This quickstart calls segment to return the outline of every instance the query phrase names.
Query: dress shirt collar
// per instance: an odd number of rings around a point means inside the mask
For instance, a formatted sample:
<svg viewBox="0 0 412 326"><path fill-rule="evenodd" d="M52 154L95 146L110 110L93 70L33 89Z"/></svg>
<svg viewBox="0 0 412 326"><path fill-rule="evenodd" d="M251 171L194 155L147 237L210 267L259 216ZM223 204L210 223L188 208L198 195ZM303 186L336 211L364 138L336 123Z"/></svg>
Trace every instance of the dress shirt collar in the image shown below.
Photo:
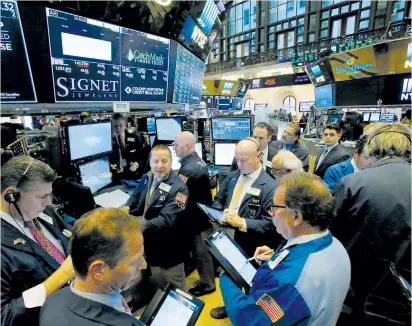
<svg viewBox="0 0 412 326"><path fill-rule="evenodd" d="M323 237L329 234L329 230L316 234L312 234L300 236L293 238L289 239L284 247L285 248L295 245L309 242Z"/></svg>
<svg viewBox="0 0 412 326"><path fill-rule="evenodd" d="M335 144L331 146L325 146L325 149L327 152L328 153L337 146L340 144L337 144L339 143Z"/></svg>
<svg viewBox="0 0 412 326"><path fill-rule="evenodd" d="M244 177L248 177L251 181L252 179L252 183L256 181L256 180L259 176L262 170L262 167L259 167L257 170L247 175L243 175Z"/></svg>
<svg viewBox="0 0 412 326"><path fill-rule="evenodd" d="M354 158L352 158L351 161L351 163L354 169L354 172L358 172L361 170L358 169L354 160Z"/></svg>

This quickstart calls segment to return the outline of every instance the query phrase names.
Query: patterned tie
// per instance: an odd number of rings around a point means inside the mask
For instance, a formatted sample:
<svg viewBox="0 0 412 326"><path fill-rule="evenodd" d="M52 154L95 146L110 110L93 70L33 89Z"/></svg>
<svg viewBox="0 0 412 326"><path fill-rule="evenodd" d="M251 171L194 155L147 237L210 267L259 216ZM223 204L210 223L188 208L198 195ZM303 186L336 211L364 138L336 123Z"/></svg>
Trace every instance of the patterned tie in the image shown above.
<svg viewBox="0 0 412 326"><path fill-rule="evenodd" d="M60 265L64 262L65 258L65 257L57 248L45 235L42 229L38 220L36 219L27 222L27 225L38 244L56 260Z"/></svg>
<svg viewBox="0 0 412 326"><path fill-rule="evenodd" d="M122 140L121 135L118 135L118 139L120 150L123 151L125 147L124 148L124 144Z"/></svg>
<svg viewBox="0 0 412 326"><path fill-rule="evenodd" d="M132 313L124 297L122 296L121 295L122 305L126 313L132 315Z"/></svg>
<svg viewBox="0 0 412 326"><path fill-rule="evenodd" d="M249 177L242 175L240 175L240 179L241 178L236 187L231 200L229 207L229 209L234 210L238 209L238 206L241 194L244 187L247 179Z"/></svg>

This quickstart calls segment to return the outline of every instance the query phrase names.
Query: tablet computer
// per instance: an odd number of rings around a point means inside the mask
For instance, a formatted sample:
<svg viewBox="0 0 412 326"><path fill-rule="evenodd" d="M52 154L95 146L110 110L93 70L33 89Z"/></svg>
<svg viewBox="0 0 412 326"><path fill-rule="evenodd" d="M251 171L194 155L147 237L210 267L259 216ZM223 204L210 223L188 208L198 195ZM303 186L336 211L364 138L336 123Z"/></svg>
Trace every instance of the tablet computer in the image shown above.
<svg viewBox="0 0 412 326"><path fill-rule="evenodd" d="M136 188L138 186L139 182L134 180L125 180L123 179L120 181L128 187L131 188Z"/></svg>
<svg viewBox="0 0 412 326"><path fill-rule="evenodd" d="M183 291L168 284L164 292L160 288L144 311L140 319L145 325L158 326L170 325L177 326L194 326L204 306L204 302L197 298L190 295Z"/></svg>
<svg viewBox="0 0 412 326"><path fill-rule="evenodd" d="M210 246L210 251L225 271L239 287L244 287L247 293L252 286L252 282L257 270L255 263L252 261L248 261L248 258L244 252L236 242L222 229L218 229L207 238L206 241Z"/></svg>
<svg viewBox="0 0 412 326"><path fill-rule="evenodd" d="M210 206L204 204L198 203L197 202L198 207L207 215L212 222L218 222L216 223L224 224L225 222L225 218L222 210L219 210Z"/></svg>

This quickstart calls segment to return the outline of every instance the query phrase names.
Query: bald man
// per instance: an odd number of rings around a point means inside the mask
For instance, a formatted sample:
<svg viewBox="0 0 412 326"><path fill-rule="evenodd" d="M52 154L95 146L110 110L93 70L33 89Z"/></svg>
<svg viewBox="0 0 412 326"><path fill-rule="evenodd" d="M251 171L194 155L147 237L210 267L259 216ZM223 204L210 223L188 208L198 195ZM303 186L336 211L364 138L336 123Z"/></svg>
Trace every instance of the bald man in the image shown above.
<svg viewBox="0 0 412 326"><path fill-rule="evenodd" d="M205 162L200 158L195 150L196 139L194 135L188 131L184 131L177 135L174 142L174 149L178 158L180 159L181 167L178 173L180 177L187 185L189 192L189 196L187 208L190 232L194 237L192 249L193 254L200 277L200 281L198 285L188 291L195 296L200 296L214 292L216 288L212 258L205 243L205 239L213 232L211 223L198 207L195 203L201 203L209 205L212 203L212 198L209 183L209 172Z"/></svg>
<svg viewBox="0 0 412 326"><path fill-rule="evenodd" d="M218 209L224 209L226 223L235 229L234 239L250 258L253 256L256 248L268 241L271 243L271 248L275 248L282 242L282 237L277 233L271 218L268 212L268 208L274 195L276 183L262 167L261 160L261 154L258 141L252 138L245 138L236 145L235 152L235 156L239 170L232 172L226 177L217 194L214 201L213 206ZM218 307L211 310L211 316L216 319L221 319L227 317L226 311L224 307Z"/></svg>
<svg viewBox="0 0 412 326"><path fill-rule="evenodd" d="M303 165L301 160L291 152L286 150L280 150L278 154L273 157L272 162L272 166L271 173L276 179L284 176L288 174L294 173L303 172Z"/></svg>

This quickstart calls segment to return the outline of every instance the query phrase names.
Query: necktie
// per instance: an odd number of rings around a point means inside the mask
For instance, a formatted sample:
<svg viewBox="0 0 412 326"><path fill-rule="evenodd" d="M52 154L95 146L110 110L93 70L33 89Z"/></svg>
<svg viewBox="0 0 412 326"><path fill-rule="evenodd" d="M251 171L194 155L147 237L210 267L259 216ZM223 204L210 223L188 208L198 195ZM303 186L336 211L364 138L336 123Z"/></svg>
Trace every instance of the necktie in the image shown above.
<svg viewBox="0 0 412 326"><path fill-rule="evenodd" d="M153 193L153 192L161 181L159 178L154 178L153 182L151 186L150 191L149 197L150 199L152 195Z"/></svg>
<svg viewBox="0 0 412 326"><path fill-rule="evenodd" d="M146 214L146 212L150 203L152 194L154 190L155 190L157 186L161 181L161 179L155 178L154 178L151 186L149 190L146 194L144 210L143 216L147 215Z"/></svg>
<svg viewBox="0 0 412 326"><path fill-rule="evenodd" d="M239 202L240 198L241 195L247 179L247 176L242 175L238 178L240 178L239 182L238 182L232 197L229 207L229 209L236 210L238 207Z"/></svg>
<svg viewBox="0 0 412 326"><path fill-rule="evenodd" d="M320 165L326 156L328 154L329 150L328 148L325 148L320 157L318 161L318 163L316 167L316 169L318 169Z"/></svg>
<svg viewBox="0 0 412 326"><path fill-rule="evenodd" d="M27 222L27 225L38 244L47 252L60 264L64 263L65 257L57 248L45 235L42 229L38 220L34 218L34 220Z"/></svg>
<svg viewBox="0 0 412 326"><path fill-rule="evenodd" d="M121 135L118 135L118 139L120 150L122 150L123 152L124 148L124 144L122 140Z"/></svg>

